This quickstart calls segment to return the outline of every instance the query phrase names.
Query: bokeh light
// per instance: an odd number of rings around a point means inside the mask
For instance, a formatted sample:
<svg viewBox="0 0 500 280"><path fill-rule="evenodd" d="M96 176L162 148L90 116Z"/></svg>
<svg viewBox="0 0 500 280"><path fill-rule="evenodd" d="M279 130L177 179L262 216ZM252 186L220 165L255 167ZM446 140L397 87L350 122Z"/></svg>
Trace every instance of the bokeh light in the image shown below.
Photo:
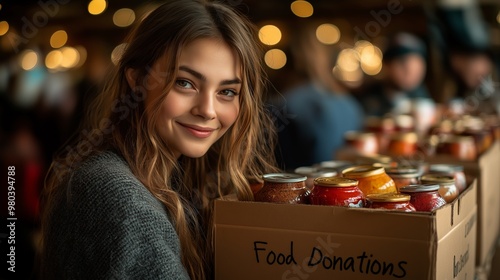
<svg viewBox="0 0 500 280"><path fill-rule="evenodd" d="M340 38L340 31L338 27L332 24L325 23L318 26L316 30L316 36L317 38L321 43L329 45L334 44L338 42Z"/></svg>
<svg viewBox="0 0 500 280"><path fill-rule="evenodd" d="M278 49L272 49L268 51L267 51L264 58L266 65L270 68L275 70L280 69L286 65L287 59L286 55L282 50Z"/></svg>
<svg viewBox="0 0 500 280"><path fill-rule="evenodd" d="M357 52L353 49L343 49L339 54L337 60L337 64L340 69L339 70L350 72L351 72L355 71L359 69L359 56Z"/></svg>
<svg viewBox="0 0 500 280"><path fill-rule="evenodd" d="M27 71L31 70L37 65L38 61L38 56L36 52L32 50L25 50L20 56L20 65L23 70Z"/></svg>
<svg viewBox="0 0 500 280"><path fill-rule="evenodd" d="M45 65L48 69L52 69L53 70L58 68L61 66L63 59L63 55L61 51L59 50L54 50L50 52L49 52L46 57L45 60Z"/></svg>
<svg viewBox="0 0 500 280"><path fill-rule="evenodd" d="M131 25L135 20L136 16L135 17L135 12L131 9L127 8L123 8L116 11L113 16L113 22L116 26L121 27L126 27Z"/></svg>
<svg viewBox="0 0 500 280"><path fill-rule="evenodd" d="M88 5L88 12L93 15L98 15L104 12L107 7L107 4L105 0L92 0Z"/></svg>
<svg viewBox="0 0 500 280"><path fill-rule="evenodd" d="M306 18L312 16L314 11L312 4L307 1L303 0L299 0L291 3L291 10L295 15L299 17Z"/></svg>
<svg viewBox="0 0 500 280"><path fill-rule="evenodd" d="M65 45L68 39L68 35L67 35L66 31L62 30L57 30L59 31L54 32L50 38L50 45L54 48L59 48Z"/></svg>
<svg viewBox="0 0 500 280"><path fill-rule="evenodd" d="M82 46L76 46L75 48L78 52L79 56L79 60L77 64L76 63L75 68L80 67L84 64L87 58L87 50Z"/></svg>
<svg viewBox="0 0 500 280"><path fill-rule="evenodd" d="M261 27L258 34L260 40L263 44L270 45L275 45L280 42L282 35L282 34L280 30L277 26L273 25L264 25L266 26Z"/></svg>
<svg viewBox="0 0 500 280"><path fill-rule="evenodd" d="M375 75L379 73L381 71L382 67L382 52L378 47L371 45L372 46L367 46L363 48L360 54L360 57L361 67L363 71L364 72L369 75Z"/></svg>
<svg viewBox="0 0 500 280"><path fill-rule="evenodd" d="M0 36L2 36L6 34L9 30L9 25L7 21L0 21Z"/></svg>
<svg viewBox="0 0 500 280"><path fill-rule="evenodd" d="M63 56L63 59L61 63L61 66L67 68L72 68L76 66L79 62L79 53L75 48L71 47L65 47L60 50Z"/></svg>

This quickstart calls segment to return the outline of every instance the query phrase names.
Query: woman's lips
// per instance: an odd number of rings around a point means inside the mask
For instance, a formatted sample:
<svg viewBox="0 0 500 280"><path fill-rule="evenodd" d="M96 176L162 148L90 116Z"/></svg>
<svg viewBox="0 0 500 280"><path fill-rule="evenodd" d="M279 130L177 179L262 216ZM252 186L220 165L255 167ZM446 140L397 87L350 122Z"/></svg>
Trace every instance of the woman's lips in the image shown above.
<svg viewBox="0 0 500 280"><path fill-rule="evenodd" d="M198 125L192 125L180 123L179 124L194 136L200 138L206 138L210 136L216 129L215 128L196 126Z"/></svg>

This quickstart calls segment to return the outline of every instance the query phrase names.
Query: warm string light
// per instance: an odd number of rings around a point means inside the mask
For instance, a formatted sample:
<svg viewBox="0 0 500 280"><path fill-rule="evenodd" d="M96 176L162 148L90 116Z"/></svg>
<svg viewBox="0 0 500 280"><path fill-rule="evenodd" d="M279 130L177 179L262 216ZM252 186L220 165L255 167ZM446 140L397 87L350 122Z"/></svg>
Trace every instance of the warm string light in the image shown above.
<svg viewBox="0 0 500 280"><path fill-rule="evenodd" d="M300 0L292 2L290 7L292 12L297 16L303 18L311 17L313 15L314 11L312 4L307 1L303 0Z"/></svg>
<svg viewBox="0 0 500 280"><path fill-rule="evenodd" d="M275 45L279 43L282 37L282 34L280 30L277 26L273 25L266 25L262 27L261 27L258 34L259 38L259 39L263 44L273 46L271 45Z"/></svg>
<svg viewBox="0 0 500 280"><path fill-rule="evenodd" d="M104 0L92 0L88 5L88 12L93 15L98 15L102 13L106 10L107 6L107 2Z"/></svg>

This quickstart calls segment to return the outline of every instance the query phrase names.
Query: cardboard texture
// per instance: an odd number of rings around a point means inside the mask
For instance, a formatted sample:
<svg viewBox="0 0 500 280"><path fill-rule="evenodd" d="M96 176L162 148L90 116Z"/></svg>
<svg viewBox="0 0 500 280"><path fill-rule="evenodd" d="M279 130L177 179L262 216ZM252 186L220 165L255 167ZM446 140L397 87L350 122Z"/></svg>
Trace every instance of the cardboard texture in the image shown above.
<svg viewBox="0 0 500 280"><path fill-rule="evenodd" d="M447 163L456 164L464 166L464 171L468 177L477 177L478 191L478 234L477 243L476 266L489 270L490 263L496 249L497 242L500 232L500 141L496 141L492 146L475 161L459 161L454 158L446 156L438 156L426 159L430 163Z"/></svg>
<svg viewBox="0 0 500 280"><path fill-rule="evenodd" d="M215 201L215 259L216 279L403 279L473 279L475 267L477 213L477 189L475 181L455 201L431 213L423 212L407 213L395 211L347 208L332 206L294 205L237 201L227 198Z"/></svg>

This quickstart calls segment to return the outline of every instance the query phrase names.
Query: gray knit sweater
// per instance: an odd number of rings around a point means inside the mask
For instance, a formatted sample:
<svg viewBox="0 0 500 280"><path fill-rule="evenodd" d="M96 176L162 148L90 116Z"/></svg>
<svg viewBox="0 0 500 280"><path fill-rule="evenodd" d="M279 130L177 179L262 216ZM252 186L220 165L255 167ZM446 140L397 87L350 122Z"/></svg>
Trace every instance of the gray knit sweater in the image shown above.
<svg viewBox="0 0 500 280"><path fill-rule="evenodd" d="M181 261L179 239L163 205L158 201L132 173L124 159L111 151L87 159L73 174L68 185L57 199L48 227L41 278L48 279L189 279Z"/></svg>

